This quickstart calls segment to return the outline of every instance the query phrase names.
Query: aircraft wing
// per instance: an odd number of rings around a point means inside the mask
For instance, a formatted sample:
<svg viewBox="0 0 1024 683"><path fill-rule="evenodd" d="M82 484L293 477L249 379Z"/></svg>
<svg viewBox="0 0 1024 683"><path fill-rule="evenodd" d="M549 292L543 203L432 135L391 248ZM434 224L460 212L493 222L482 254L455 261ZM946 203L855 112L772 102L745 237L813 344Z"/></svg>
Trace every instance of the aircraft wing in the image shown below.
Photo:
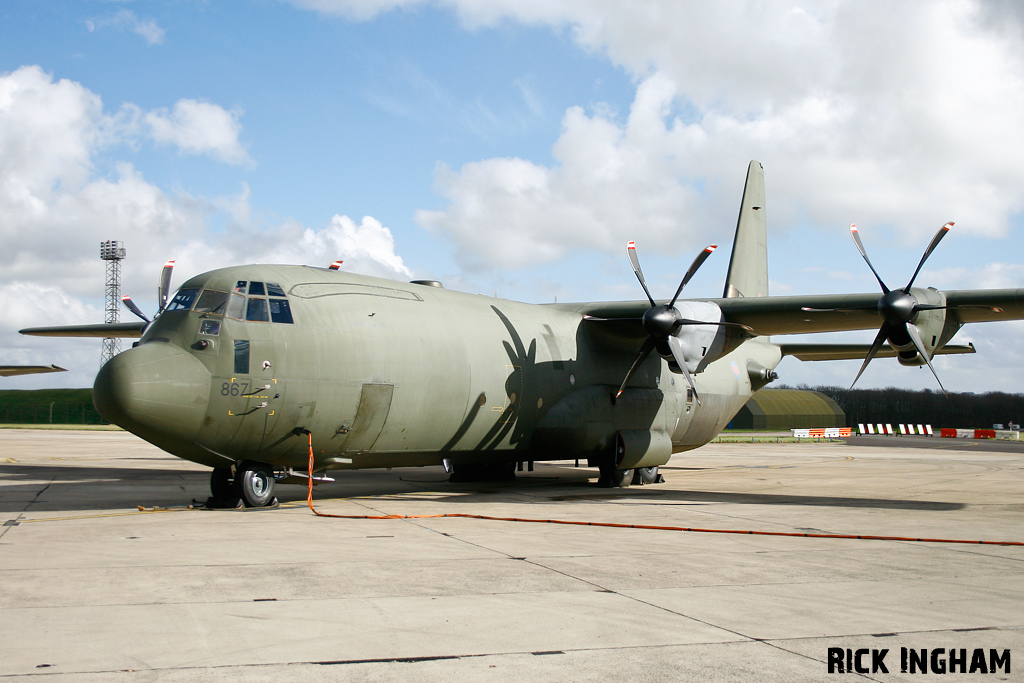
<svg viewBox="0 0 1024 683"><path fill-rule="evenodd" d="M724 298L704 300L720 306L726 321L750 326L758 336L835 332L878 328L880 322L877 310L879 293L867 293ZM968 290L943 292L950 307L949 314L966 323L1024 319L1024 289L1003 289L999 290ZM563 310L571 310L586 316L613 320L613 324L604 326L611 333L617 336L643 338L644 334L638 325L629 325L626 319L639 319L650 306L648 301L628 301L624 302L599 302L551 305ZM806 312L805 308L820 309Z"/></svg>
<svg viewBox="0 0 1024 683"><path fill-rule="evenodd" d="M943 292L946 297L948 305L965 306L971 306L971 308L960 308L953 311L962 322L967 323L1006 320L1024 319L1024 289L1005 289L1003 290L967 290ZM1002 311L992 311L992 306Z"/></svg>
<svg viewBox="0 0 1024 683"><path fill-rule="evenodd" d="M759 335L772 335L829 332L863 329L876 329L879 324L877 309L878 293L867 294L787 296L779 297L718 299L712 301L720 306L727 321L748 325ZM948 314L966 323L1024 319L1024 289L1004 289L1000 290L971 290L943 292L948 306L952 307ZM804 308L821 309L854 309L805 311Z"/></svg>
<svg viewBox="0 0 1024 683"><path fill-rule="evenodd" d="M863 360L869 352L871 344L851 344L781 343L779 346L783 355L793 356L802 361L852 360ZM947 345L935 351L933 355L954 354L964 354L977 353L973 344L967 345ZM883 345L876 353L875 358L891 358L896 357L896 353L889 345Z"/></svg>
<svg viewBox="0 0 1024 683"><path fill-rule="evenodd" d="M138 338L142 336L142 332L147 323L141 321L135 322L62 326L28 328L20 330L21 334L37 336L64 337L124 338Z"/></svg>
<svg viewBox="0 0 1024 683"><path fill-rule="evenodd" d="M0 376L4 377L31 374L56 372L67 371L65 369L55 365L43 366L21 365L0 365Z"/></svg>

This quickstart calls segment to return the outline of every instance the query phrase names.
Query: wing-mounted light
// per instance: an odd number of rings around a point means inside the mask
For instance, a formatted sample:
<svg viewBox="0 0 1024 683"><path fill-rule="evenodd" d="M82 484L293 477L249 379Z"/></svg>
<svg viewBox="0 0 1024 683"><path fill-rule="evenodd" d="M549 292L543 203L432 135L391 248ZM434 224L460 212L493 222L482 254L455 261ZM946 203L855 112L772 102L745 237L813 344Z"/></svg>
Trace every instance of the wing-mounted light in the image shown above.
<svg viewBox="0 0 1024 683"><path fill-rule="evenodd" d="M655 302L646 284L639 262L634 241L627 244L627 254L635 274L651 305L639 320L647 334L646 338L618 390L613 396L613 401L621 396L632 377L653 350L672 362L685 377L699 405L700 399L691 374L703 369L701 362L713 346L719 327L730 326L739 327L752 332L748 326L721 321L721 310L716 305L699 302L686 302L675 305L683 289L704 262L716 249L718 245L709 245L694 260L669 303L660 305ZM710 330L710 335L703 335L690 328L705 327ZM606 319L587 316L586 320L597 321ZM713 306L717 313L707 307Z"/></svg>

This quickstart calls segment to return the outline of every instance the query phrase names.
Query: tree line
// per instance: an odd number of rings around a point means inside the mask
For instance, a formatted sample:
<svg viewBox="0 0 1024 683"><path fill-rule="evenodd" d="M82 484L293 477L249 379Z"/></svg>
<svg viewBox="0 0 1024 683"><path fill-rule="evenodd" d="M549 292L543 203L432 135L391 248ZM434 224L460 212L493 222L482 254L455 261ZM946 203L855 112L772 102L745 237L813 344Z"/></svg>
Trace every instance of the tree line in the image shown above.
<svg viewBox="0 0 1024 683"><path fill-rule="evenodd" d="M811 387L803 385L794 388L821 392L834 400L846 414L848 426L871 423L878 424L929 424L936 428L991 428L996 424L1002 424L1008 429L1011 422L1019 425L1024 419L1024 394L1011 394L1002 392L972 393L949 393L947 398L942 392L925 389L917 391L892 387L881 389L855 389L849 392L846 387L830 386Z"/></svg>

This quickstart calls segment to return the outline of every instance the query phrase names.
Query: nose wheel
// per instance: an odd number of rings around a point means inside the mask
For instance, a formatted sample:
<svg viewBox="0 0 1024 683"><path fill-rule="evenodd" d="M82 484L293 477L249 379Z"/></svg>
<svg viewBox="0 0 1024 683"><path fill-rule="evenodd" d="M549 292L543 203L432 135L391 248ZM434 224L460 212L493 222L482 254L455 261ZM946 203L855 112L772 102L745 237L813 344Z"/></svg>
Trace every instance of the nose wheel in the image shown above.
<svg viewBox="0 0 1024 683"><path fill-rule="evenodd" d="M234 479L234 487L238 495L247 507L261 507L269 505L273 500L275 481L272 468L268 465L252 461L245 461L237 467Z"/></svg>
<svg viewBox="0 0 1024 683"><path fill-rule="evenodd" d="M244 461L235 467L234 473L228 468L215 468L211 474L211 490L213 505L220 507L235 507L240 500L246 507L263 507L273 504L275 481L273 470L268 464L252 461Z"/></svg>

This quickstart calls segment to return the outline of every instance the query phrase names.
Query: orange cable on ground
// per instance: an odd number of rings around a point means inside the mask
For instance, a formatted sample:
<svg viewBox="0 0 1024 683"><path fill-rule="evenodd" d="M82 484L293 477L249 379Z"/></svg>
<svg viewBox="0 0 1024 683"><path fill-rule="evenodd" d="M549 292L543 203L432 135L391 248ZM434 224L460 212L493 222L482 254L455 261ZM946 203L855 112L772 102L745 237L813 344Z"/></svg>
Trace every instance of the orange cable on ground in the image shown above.
<svg viewBox="0 0 1024 683"><path fill-rule="evenodd" d="M312 512L319 517L358 520L402 520L444 518L461 518L494 521L535 523L652 530L683 532L755 535L764 536L895 541L1007 546L1024 546L1024 542L901 537L897 536L832 534L721 529L632 524L545 519L502 517L461 513L449 513L414 515L342 515L322 513L313 506L313 478L314 456L311 433L309 433L309 473L307 503Z"/></svg>

